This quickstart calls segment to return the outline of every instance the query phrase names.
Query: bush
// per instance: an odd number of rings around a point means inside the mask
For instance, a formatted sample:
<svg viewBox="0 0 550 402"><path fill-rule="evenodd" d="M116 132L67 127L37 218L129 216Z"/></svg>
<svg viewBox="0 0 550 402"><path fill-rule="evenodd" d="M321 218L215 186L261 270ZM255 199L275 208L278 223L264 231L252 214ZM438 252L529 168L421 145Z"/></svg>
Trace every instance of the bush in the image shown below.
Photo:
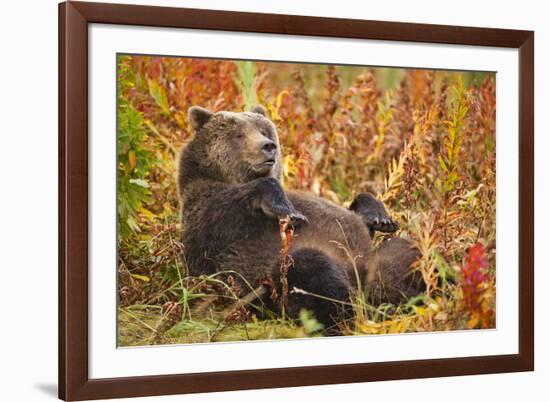
<svg viewBox="0 0 550 402"><path fill-rule="evenodd" d="M265 105L278 128L284 157L284 186L310 191L345 206L357 192L372 191L384 202L400 225L399 235L413 239L423 254L417 265L428 287L425 293L400 306L369 306L363 293L354 300L357 316L355 327L346 329L348 334L426 331L494 327L496 230L495 74L254 62L239 62L170 57L120 56L118 64L118 183L120 338L122 344L164 343L305 336L317 336L314 318L303 312L301 325L274 317L258 322L253 311L242 304L235 283L215 277L189 278L181 261L182 246L179 242L179 209L175 177L177 153L192 135L187 119L187 108L197 104L213 110L245 110L257 102Z"/></svg>

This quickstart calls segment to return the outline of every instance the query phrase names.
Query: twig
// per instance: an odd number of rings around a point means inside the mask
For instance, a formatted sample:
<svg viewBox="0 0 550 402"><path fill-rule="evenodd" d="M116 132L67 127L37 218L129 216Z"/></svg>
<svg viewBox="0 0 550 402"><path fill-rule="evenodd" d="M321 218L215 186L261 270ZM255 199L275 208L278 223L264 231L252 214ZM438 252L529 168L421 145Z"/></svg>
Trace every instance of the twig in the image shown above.
<svg viewBox="0 0 550 402"><path fill-rule="evenodd" d="M347 245L344 245L339 242L335 240L330 240L330 242L336 244L338 248L344 251L346 255L352 264L354 270L355 278L357 285L357 289L359 294L363 293L362 292L362 286L360 278L360 274L357 265L357 259L364 257L361 255L353 256L351 252L351 246L349 242L344 229L342 225L338 219L336 219L336 223L337 223L341 231L345 241Z"/></svg>
<svg viewBox="0 0 550 402"><path fill-rule="evenodd" d="M293 265L293 259L288 255L292 240L294 229L288 216L279 220L280 233L282 246L280 252L280 281L281 285L280 306L283 318L285 318L285 309L288 293L288 281L287 276L289 268Z"/></svg>
<svg viewBox="0 0 550 402"><path fill-rule="evenodd" d="M316 297L325 300L335 303L337 303L348 306L354 306L352 303L339 300L335 299L315 293L304 290L300 288L294 287L293 288L290 293L295 294L301 294L303 295Z"/></svg>
<svg viewBox="0 0 550 402"><path fill-rule="evenodd" d="M256 299L264 295L266 291L265 287L262 285L252 291L229 307L224 310L222 313L226 320L233 312L251 303Z"/></svg>

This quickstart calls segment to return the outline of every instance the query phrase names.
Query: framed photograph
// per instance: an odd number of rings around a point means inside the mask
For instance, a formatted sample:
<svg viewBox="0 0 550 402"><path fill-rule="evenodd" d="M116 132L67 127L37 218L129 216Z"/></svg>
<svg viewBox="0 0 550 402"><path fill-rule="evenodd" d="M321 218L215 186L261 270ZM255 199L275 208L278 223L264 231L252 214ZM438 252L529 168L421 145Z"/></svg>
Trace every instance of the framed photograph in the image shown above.
<svg viewBox="0 0 550 402"><path fill-rule="evenodd" d="M112 4L66 2L59 5L59 398L78 400L525 371L534 369L533 260L534 224L533 144L534 116L534 32L525 31Z"/></svg>

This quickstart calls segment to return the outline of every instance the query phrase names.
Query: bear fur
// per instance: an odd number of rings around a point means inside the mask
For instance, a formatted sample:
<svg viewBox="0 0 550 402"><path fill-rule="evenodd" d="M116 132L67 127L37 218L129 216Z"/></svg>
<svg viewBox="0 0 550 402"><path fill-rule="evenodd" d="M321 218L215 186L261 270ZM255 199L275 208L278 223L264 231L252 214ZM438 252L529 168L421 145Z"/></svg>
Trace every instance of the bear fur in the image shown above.
<svg viewBox="0 0 550 402"><path fill-rule="evenodd" d="M375 230L390 232L398 227L388 216L382 204L369 194L361 193L347 209L309 193L282 189L281 180L281 149L275 125L267 118L265 109L259 105L249 112L236 113L224 111L214 113L196 106L189 109L189 120L196 136L182 149L179 161L178 186L181 200L182 240L184 247L184 260L190 275L211 274L222 271L233 271L253 288L270 279L279 292L281 238L279 228L279 219L289 218L295 228L294 236L289 254L292 265L288 271L288 290L299 289L307 292L290 292L287 299L287 311L291 317L296 317L302 307L311 310L319 322L329 329L352 315L349 300L353 289L361 288L373 291L372 301L377 303L388 302L395 303L422 291L422 282L410 267L419 254L408 241L395 239L383 243L378 254L372 250L372 237Z"/></svg>

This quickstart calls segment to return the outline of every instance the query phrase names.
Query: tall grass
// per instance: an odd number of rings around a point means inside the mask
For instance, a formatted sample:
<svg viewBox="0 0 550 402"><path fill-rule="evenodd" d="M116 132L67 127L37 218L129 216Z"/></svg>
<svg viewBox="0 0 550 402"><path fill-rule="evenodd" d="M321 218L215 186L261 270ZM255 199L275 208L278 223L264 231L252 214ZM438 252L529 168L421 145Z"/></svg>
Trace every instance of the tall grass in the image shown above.
<svg viewBox="0 0 550 402"><path fill-rule="evenodd" d="M165 57L121 56L118 61L119 92L118 129L119 161L119 344L126 345L321 336L320 327L310 312L304 311L297 322L275 316L262 306L257 296L263 289L256 284L242 284L236 272L191 278L180 257L184 252L180 239L179 208L175 180L177 151L193 136L187 120L187 108L196 104L215 110L246 111L258 102L266 106L279 131L284 158L284 186L311 192L346 206L358 192L371 191L385 203L400 226L399 236L411 238L423 253L416 265L426 284L426 291L401 305L371 306L360 285L354 293L355 324L343 328L344 334L371 334L495 327L495 197L495 76L490 74L253 62L238 62Z"/></svg>

